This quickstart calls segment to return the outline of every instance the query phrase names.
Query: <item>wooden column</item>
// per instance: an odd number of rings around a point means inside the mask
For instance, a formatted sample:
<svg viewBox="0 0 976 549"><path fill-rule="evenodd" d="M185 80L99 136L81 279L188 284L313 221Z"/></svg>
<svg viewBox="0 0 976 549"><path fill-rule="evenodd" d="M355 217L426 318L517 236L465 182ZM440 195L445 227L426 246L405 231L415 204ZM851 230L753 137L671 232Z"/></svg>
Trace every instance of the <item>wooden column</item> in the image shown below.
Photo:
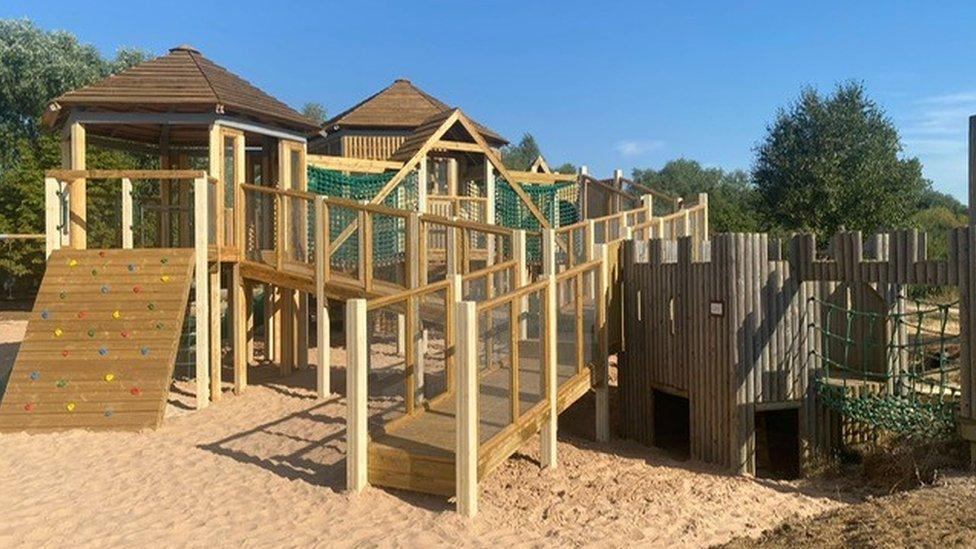
<svg viewBox="0 0 976 549"><path fill-rule="evenodd" d="M514 271L514 288L520 288L528 283L528 269L526 261L526 235L524 230L515 230L512 237L513 249L513 259L518 261ZM519 333L520 340L528 340L527 317L528 303L527 298L519 299Z"/></svg>
<svg viewBox="0 0 976 549"><path fill-rule="evenodd" d="M558 423L557 402L557 378L556 373L557 363L557 291L555 257L555 235L552 229L542 230L543 274L547 281L544 304L542 345L543 349L543 384L547 406L546 416L542 423L540 449L542 466L553 469L557 468L557 427Z"/></svg>
<svg viewBox="0 0 976 549"><path fill-rule="evenodd" d="M412 377L414 382L410 385L412 394L410 398L416 397L416 402L422 402L425 394L425 383L426 349L421 309L422 299L412 299L407 303L410 310L404 320L404 355L408 362L412 362L414 367ZM415 213L409 216L406 221L407 247L407 258L409 263L407 271L407 287L412 289L420 286L421 276L420 270L421 266L420 256L421 252L418 242L421 232L420 228L421 224L419 215Z"/></svg>
<svg viewBox="0 0 976 549"><path fill-rule="evenodd" d="M484 164L485 173L484 173L487 203L486 204L486 216L485 223L492 224L496 224L496 213L495 209L496 191L496 183L494 175L494 167L486 156ZM493 239L490 239L490 245L494 245Z"/></svg>
<svg viewBox="0 0 976 549"><path fill-rule="evenodd" d="M422 214L427 213L428 209L427 201L428 165L428 160L425 155L420 161L418 168L417 183L418 187L417 192L417 211Z"/></svg>
<svg viewBox="0 0 976 549"><path fill-rule="evenodd" d="M595 439L600 442L609 442L610 434L609 388L609 337L607 313L607 305L609 297L609 250L606 244L596 245L595 252L596 257L602 261L597 273L597 291L596 295L598 340L598 349L595 394Z"/></svg>
<svg viewBox="0 0 976 549"><path fill-rule="evenodd" d="M71 181L68 187L69 191L69 215L68 219L70 247L74 249L87 249L87 206L86 179L82 178ZM86 132L83 125L77 122L70 125L68 132L68 140L62 142L62 168L74 170L86 170Z"/></svg>
<svg viewBox="0 0 976 549"><path fill-rule="evenodd" d="M235 262L232 269L232 280L228 294L233 296L229 304L229 316L232 321L232 346L234 377L234 392L238 395L243 394L248 384L248 376L247 333L246 302L249 298L245 291L244 281L240 271L240 262Z"/></svg>
<svg viewBox="0 0 976 549"><path fill-rule="evenodd" d="M222 378L221 374L222 364L221 281L220 249L223 242L223 192L224 182L220 179L221 171L221 152L220 125L212 124L209 129L209 175L217 179L214 197L215 203L213 209L215 214L214 219L204 218L208 220L208 224L214 226L216 250L216 258L209 267L210 357L210 369L211 399L215 402L219 402L222 396L221 384Z"/></svg>
<svg viewBox="0 0 976 549"><path fill-rule="evenodd" d="M133 249L133 211L132 184L130 178L123 178L121 181L121 196L122 218L121 222L122 242L123 249Z"/></svg>
<svg viewBox="0 0 976 549"><path fill-rule="evenodd" d="M171 180L167 179L158 179L159 188L160 212L158 231L158 242L161 247L171 247L171 214L170 210L171 204ZM159 166L161 170L168 170L172 168L170 153L169 134L170 126L165 124L161 128L159 147Z"/></svg>
<svg viewBox="0 0 976 549"><path fill-rule="evenodd" d="M255 286L251 283L246 283L244 294L245 294L245 303L244 307L245 311L246 322L245 359L245 364L250 366L255 360L254 347L255 329L254 304Z"/></svg>
<svg viewBox="0 0 976 549"><path fill-rule="evenodd" d="M194 181L194 213L196 221L194 228L195 268L195 322L196 326L195 357L196 409L202 409L208 407L210 398L209 367L210 354L209 349L209 301L208 282L209 278L208 263L208 210L207 201L209 184L206 178L199 178Z"/></svg>
<svg viewBox="0 0 976 549"><path fill-rule="evenodd" d="M475 302L464 301L456 304L457 370L456 417L456 490L457 512L465 517L472 517L477 514L478 470L478 375L477 352L477 311Z"/></svg>
<svg viewBox="0 0 976 549"><path fill-rule="evenodd" d="M316 381L317 397L324 398L331 394L330 375L331 358L330 353L331 342L330 337L330 320L328 306L328 301L325 290L326 276L326 265L329 260L327 239L328 230L325 197L318 194L315 198L315 219L316 225L314 233L315 252L316 294L316 318L317 352L316 356L317 372Z"/></svg>
<svg viewBox="0 0 976 549"><path fill-rule="evenodd" d="M448 158L446 171L447 179L447 192L448 196L455 197L459 195L458 186L458 161L454 158ZM451 216L460 216L459 205L457 201L453 201L451 204Z"/></svg>
<svg viewBox="0 0 976 549"><path fill-rule="evenodd" d="M63 229L59 227L62 219L62 210L63 206L62 193L63 184L55 178L45 178L45 258L49 258L53 251L61 248L62 242Z"/></svg>
<svg viewBox="0 0 976 549"><path fill-rule="evenodd" d="M365 299L347 300L345 317L346 329L347 372L347 491L358 493L368 484L367 463L368 451L367 390L368 357L367 312L367 304Z"/></svg>

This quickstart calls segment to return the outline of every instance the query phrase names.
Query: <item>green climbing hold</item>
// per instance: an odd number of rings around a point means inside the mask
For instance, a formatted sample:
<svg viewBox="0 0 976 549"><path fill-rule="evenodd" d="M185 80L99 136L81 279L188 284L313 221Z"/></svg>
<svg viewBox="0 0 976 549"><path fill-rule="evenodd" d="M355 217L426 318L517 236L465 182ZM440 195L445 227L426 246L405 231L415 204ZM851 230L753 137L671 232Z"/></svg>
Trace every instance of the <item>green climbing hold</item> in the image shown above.
<svg viewBox="0 0 976 549"><path fill-rule="evenodd" d="M156 307L155 304L150 302L150 303L147 304L147 307L149 311L155 310Z"/></svg>
<svg viewBox="0 0 976 549"><path fill-rule="evenodd" d="M91 275L93 276L97 276L98 272L98 270L96 269L92 269L91 271Z"/></svg>
<svg viewBox="0 0 976 549"><path fill-rule="evenodd" d="M96 335L96 331L93 329L89 329L87 332L88 337L92 338L93 337Z"/></svg>
<svg viewBox="0 0 976 549"><path fill-rule="evenodd" d="M57 381L56 386L59 388L63 388L67 387L69 383L67 379L62 378Z"/></svg>
<svg viewBox="0 0 976 549"><path fill-rule="evenodd" d="M160 263L163 264L167 264L168 262L168 258L166 257L164 257L160 259Z"/></svg>

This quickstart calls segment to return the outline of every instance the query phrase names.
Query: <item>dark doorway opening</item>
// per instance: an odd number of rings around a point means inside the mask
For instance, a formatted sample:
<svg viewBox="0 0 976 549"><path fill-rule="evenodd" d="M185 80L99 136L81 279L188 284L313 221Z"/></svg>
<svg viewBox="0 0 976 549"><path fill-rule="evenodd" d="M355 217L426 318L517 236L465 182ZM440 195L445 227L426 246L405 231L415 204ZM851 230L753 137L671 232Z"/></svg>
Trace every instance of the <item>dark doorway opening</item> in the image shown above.
<svg viewBox="0 0 976 549"><path fill-rule="evenodd" d="M759 411L755 412L756 432L756 476L765 478L782 479L797 479L800 475L799 428L799 409L793 408L780 410Z"/></svg>
<svg viewBox="0 0 976 549"><path fill-rule="evenodd" d="M690 409L688 399L658 390L654 390L653 399L654 442L655 446L664 449L675 459L686 460L690 455Z"/></svg>

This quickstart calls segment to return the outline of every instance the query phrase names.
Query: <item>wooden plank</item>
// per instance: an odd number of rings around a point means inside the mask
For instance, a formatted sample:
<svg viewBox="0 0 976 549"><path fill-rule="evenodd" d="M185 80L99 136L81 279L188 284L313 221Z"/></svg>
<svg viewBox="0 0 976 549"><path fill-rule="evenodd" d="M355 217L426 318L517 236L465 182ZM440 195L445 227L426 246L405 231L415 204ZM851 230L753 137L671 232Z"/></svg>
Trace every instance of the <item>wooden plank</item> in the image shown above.
<svg viewBox="0 0 976 549"><path fill-rule="evenodd" d="M368 374L368 343L366 301L362 299L352 299L347 302L345 318L346 324L347 376L347 490L356 493L361 492L368 482L368 422L367 418L368 408L367 378Z"/></svg>
<svg viewBox="0 0 976 549"><path fill-rule="evenodd" d="M478 390L477 337L477 312L474 302L461 302L456 305L457 315L456 345L458 356L456 371L457 380L456 417L456 486L457 512L463 516L472 517L478 513Z"/></svg>

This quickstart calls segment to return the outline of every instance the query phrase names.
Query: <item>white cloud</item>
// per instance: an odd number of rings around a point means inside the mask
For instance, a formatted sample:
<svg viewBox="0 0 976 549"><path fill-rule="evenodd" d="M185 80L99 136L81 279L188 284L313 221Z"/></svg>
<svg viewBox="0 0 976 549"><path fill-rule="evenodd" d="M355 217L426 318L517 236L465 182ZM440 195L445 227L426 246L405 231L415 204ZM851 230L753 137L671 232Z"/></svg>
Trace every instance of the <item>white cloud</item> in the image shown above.
<svg viewBox="0 0 976 549"><path fill-rule="evenodd" d="M625 140L616 143L613 148L621 155L627 157L637 156L659 150L664 147L664 141L660 140Z"/></svg>
<svg viewBox="0 0 976 549"><path fill-rule="evenodd" d="M976 91L963 91L930 96L919 99L908 105L902 115L898 117L904 152L910 156L916 156L922 161L924 174L941 190L950 192L961 198L966 196L966 172L968 149L968 117L976 112Z"/></svg>

